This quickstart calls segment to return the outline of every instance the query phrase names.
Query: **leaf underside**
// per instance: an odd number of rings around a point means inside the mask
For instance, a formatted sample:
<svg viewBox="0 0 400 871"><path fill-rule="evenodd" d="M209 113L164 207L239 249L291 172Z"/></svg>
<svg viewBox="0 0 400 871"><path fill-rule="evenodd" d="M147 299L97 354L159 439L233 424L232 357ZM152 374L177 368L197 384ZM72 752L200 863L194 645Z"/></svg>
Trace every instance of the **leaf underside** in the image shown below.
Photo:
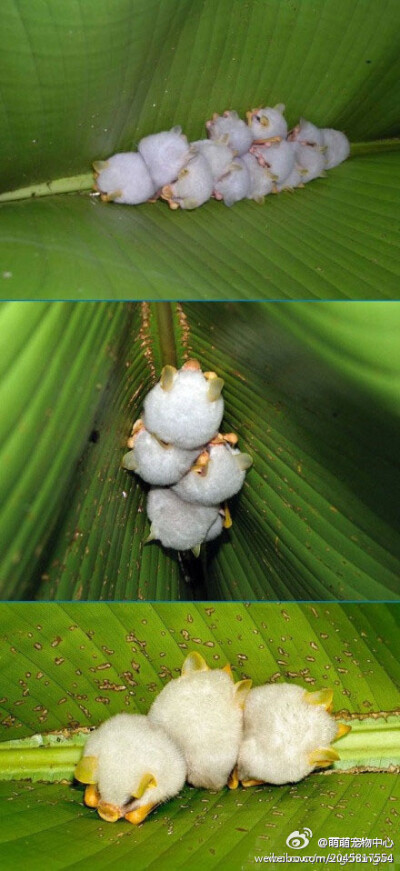
<svg viewBox="0 0 400 871"><path fill-rule="evenodd" d="M254 685L281 680L293 681L312 690L330 687L334 690L333 709L340 717L389 715L397 711L400 668L395 645L400 610L388 604L341 604L191 603L0 603L0 631L3 649L1 719L0 735L2 742L35 734L97 725L104 719L122 710L146 714L155 695L168 680L179 675L185 655L194 649L200 651L210 666L220 668L230 661L235 680L252 678Z"/></svg>
<svg viewBox="0 0 400 871"><path fill-rule="evenodd" d="M388 146L397 149L399 89L397 34L400 16L397 0L377 4L372 0L356 5L349 0L325 0L317 9L306 0L291 5L272 0L262 4L183 0L172 9L168 0L85 0L56 11L37 0L25 6L14 0L5 0L1 45L3 72L0 78L0 133L2 205L2 297L13 299L398 299L399 153L385 153ZM142 136L180 123L191 141L205 135L204 123L213 113L234 107L242 114L250 107L285 101L289 126L302 115L320 125L344 129L354 145L352 159L301 190L268 198L263 207L243 201L231 209L212 201L193 213L170 213L164 203L133 208L99 203L80 191L90 185L91 162L135 147ZM12 202L14 190L56 185L64 179L60 187L76 193Z"/></svg>
<svg viewBox="0 0 400 871"><path fill-rule="evenodd" d="M400 372L397 305L393 304L290 305L190 304L178 306L72 303L10 304L0 310L4 333L15 337L6 344L0 400L6 411L0 448L3 469L1 526L2 534L2 598L87 599L397 599L400 542L396 511L400 490L397 455L398 403ZM214 369L224 378L225 411L222 430L238 432L240 448L254 458L242 492L229 502L234 526L205 549L200 560L185 556L185 573L181 572L178 555L156 543L144 544L150 530L145 509L147 485L120 467L133 422L140 416L143 400L166 362L181 364L187 356L199 357L204 370Z"/></svg>
<svg viewBox="0 0 400 871"><path fill-rule="evenodd" d="M3 811L0 826L1 858L18 871L24 871L29 855L29 867L34 871L41 871L44 862L50 862L53 869L85 869L93 858L97 869L107 869L117 863L122 867L130 867L134 855L135 869L155 869L161 865L167 871L190 867L199 871L225 868L243 869L254 868L254 856L266 856L272 852L280 856L289 851L285 842L291 832L311 828L312 839L306 853L393 853L398 861L398 847L389 848L327 850L317 846L319 838L344 837L357 830L355 837L396 839L400 780L393 774L336 775L314 775L295 786L275 787L265 786L233 793L227 790L217 793L186 787L178 797L154 811L145 824L137 828L124 821L112 825L102 822L93 810L82 806L82 788L56 784L0 784Z"/></svg>
<svg viewBox="0 0 400 871"><path fill-rule="evenodd" d="M213 668L231 662L235 680L252 676L255 686L266 681L287 680L315 690L330 686L334 689L334 709L341 721L365 716L373 731L382 729L381 753L385 747L384 726L396 720L386 715L395 709L398 700L399 664L395 649L398 609L385 605L294 604L280 605L223 603L219 604L48 604L0 604L0 633L3 654L0 741L53 730L93 726L120 710L145 713L159 688L178 673L189 650L199 650ZM111 826L83 805L83 785L76 783L0 782L1 807L0 834L2 861L21 871L26 860L34 871L49 862L54 869L83 868L93 856L98 868L131 862L134 852L136 868L184 868L189 863L195 868L252 867L255 855L284 854L289 833L309 827L312 831L311 852L325 853L315 845L320 837L395 837L400 797L398 779L393 772L357 773L315 773L300 784L280 787L264 786L245 790L213 792L185 787L180 795L154 811L144 825L136 828L123 821ZM7 752L0 742L0 768ZM344 748L352 733L334 746ZM57 742L57 736L49 735L49 742ZM365 743L371 740L367 727Z"/></svg>

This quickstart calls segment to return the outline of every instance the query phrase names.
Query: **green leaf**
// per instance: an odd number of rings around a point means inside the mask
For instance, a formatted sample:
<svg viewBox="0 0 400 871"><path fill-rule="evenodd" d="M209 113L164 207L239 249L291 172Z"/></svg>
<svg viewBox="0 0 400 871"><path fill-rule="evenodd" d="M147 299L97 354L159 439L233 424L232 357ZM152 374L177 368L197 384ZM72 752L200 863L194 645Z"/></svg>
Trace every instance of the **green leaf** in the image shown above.
<svg viewBox="0 0 400 871"><path fill-rule="evenodd" d="M26 592L33 564L37 564L60 509L64 504L76 466L90 437L94 416L105 400L105 388L113 369L121 339L127 330L126 314L120 306L113 304L79 307L71 303L9 304L0 309L3 353L0 386L0 404L6 411L2 418L0 433L2 475L1 494L2 597L18 597Z"/></svg>
<svg viewBox="0 0 400 871"><path fill-rule="evenodd" d="M40 306L14 303L2 308L4 335L15 337L7 345L0 395L6 413L0 449L5 472L2 497L2 598L163 599L191 598L228 599L397 599L400 543L395 507L400 489L397 456L400 366L398 342L400 311L396 304L221 304L153 305L44 303ZM181 364L187 355L198 357L205 370L215 369L224 379L225 411L223 429L238 432L240 448L251 455L254 462L241 493L230 502L234 526L204 550L202 560L185 559L186 584L176 553L153 543L144 545L149 529L145 508L147 485L120 467L133 422L140 416L143 400L165 362Z"/></svg>
<svg viewBox="0 0 400 871"><path fill-rule="evenodd" d="M399 157L398 124L399 82L396 34L400 23L399 5L393 0L386 0L384 7L372 0L354 6L353 0L326 0L320 9L303 0L293 5L273 0L265 3L201 0L182 0L172 8L168 0L78 0L56 11L37 0L28 5L6 0L3 11L0 132L3 239L2 297L17 299L262 299L390 299L398 297L398 241L394 231L399 205L397 176ZM302 115L321 125L345 129L353 144L352 159L302 190L268 199L263 207L244 201L229 209L214 201L189 214L173 214L161 203L133 208L99 203L81 191L91 188L91 161L137 146L141 136L180 124L191 140L204 135L204 124L213 112L235 107L242 115L250 106L285 101L290 126Z"/></svg>
<svg viewBox="0 0 400 871"><path fill-rule="evenodd" d="M15 754L23 735L30 736L31 756L24 758L17 777L32 777L31 754L43 755L42 779L51 780L57 775L70 778L71 768L54 772L54 758L64 758L72 729L94 726L121 710L146 713L157 691L180 671L184 657L191 649L199 650L211 666L220 667L230 660L235 680L252 676L254 684L285 680L311 688L334 687L334 708L340 719L352 721L355 730L335 745L347 766L351 744L353 757L386 769L398 742L398 694L399 664L394 645L398 634L398 609L385 605L294 604L280 605L230 603L52 604L0 604L0 629L2 656L2 689L0 737L0 770L9 753ZM396 841L397 806L400 796L395 771L354 773L333 772L315 773L299 784L277 787L270 786L215 792L185 787L180 795L154 811L144 825L136 828L123 822L111 826L100 821L94 811L82 806L83 787L76 783L0 782L3 811L0 822L1 860L20 870L27 861L34 871L51 862L55 869L80 868L93 856L99 868L131 862L133 849L137 869L161 867L171 869L187 866L188 860L193 868L252 868L255 855L284 854L289 833L309 827L313 833L309 851L324 854L324 848L316 848L319 837L390 837ZM378 846L373 853L393 852ZM83 735L74 732L73 746ZM53 758L46 772L48 750Z"/></svg>
<svg viewBox="0 0 400 871"><path fill-rule="evenodd" d="M356 775L331 776L321 775L291 787L264 787L236 794L225 791L223 795L185 787L180 796L154 811L144 825L136 829L123 824L109 825L94 817L94 812L82 807L81 792L57 784L32 786L22 783L0 784L0 795L7 810L0 822L1 857L18 871L25 871L28 854L31 871L42 871L44 862L51 862L52 868L84 871L93 857L97 869L107 869L117 861L122 868L130 866L133 854L137 871L161 867L167 871L189 867L197 871L227 868L254 869L254 856L295 854L286 847L286 839L292 832L311 827L313 836L306 853L322 856L353 853L378 855L391 854L399 861L398 846L356 849L326 849L317 847L319 838L346 838L356 830L359 838L387 838L395 842L397 805L400 798L398 780L394 774L363 774L362 779Z"/></svg>
<svg viewBox="0 0 400 871"><path fill-rule="evenodd" d="M400 668L394 647L400 610L385 604L331 604L199 603L67 603L2 603L0 607L0 629L3 650L1 720L1 740L12 740L40 733L92 726L123 709L145 714L155 694L169 680L179 674L185 655L193 649L200 650L210 665L221 667L230 661L236 679L252 678L255 685L268 681L287 680L317 689L331 686L334 690L334 710L347 719L395 714L398 705L397 688Z"/></svg>

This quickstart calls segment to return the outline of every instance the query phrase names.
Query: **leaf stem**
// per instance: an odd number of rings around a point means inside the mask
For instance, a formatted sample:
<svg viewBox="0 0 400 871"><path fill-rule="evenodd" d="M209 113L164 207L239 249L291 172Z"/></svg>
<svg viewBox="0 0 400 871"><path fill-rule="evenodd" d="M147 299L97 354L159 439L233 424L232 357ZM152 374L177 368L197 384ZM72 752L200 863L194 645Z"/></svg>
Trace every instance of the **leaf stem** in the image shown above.
<svg viewBox="0 0 400 871"><path fill-rule="evenodd" d="M79 193L83 191L90 191L93 186L93 173L85 173L85 174L62 178L47 182L34 184L30 186L11 191L0 193L0 203L3 202L15 201L23 199L28 199L64 193Z"/></svg>
<svg viewBox="0 0 400 871"><path fill-rule="evenodd" d="M74 770L79 759L88 734L86 730L81 732L75 732L72 736L56 733L49 735L36 735L29 738L0 743L0 780L17 780L48 781L73 780ZM333 745L341 757L332 767L338 771L357 768L361 771L375 768L382 770L400 766L400 715L390 715L386 717L373 717L360 720L351 719L352 731Z"/></svg>
<svg viewBox="0 0 400 871"><path fill-rule="evenodd" d="M78 193L92 190L93 186L93 174L90 172L73 176L56 179L46 182L38 182L26 187L0 193L0 203L48 196L65 193ZM351 143L351 157L361 156L383 152L396 151L400 149L400 138L385 139Z"/></svg>
<svg viewBox="0 0 400 871"><path fill-rule="evenodd" d="M177 366L177 355L175 341L172 307L170 302L163 302L161 301L156 303L155 307L158 330L158 335L161 353L162 365L168 365Z"/></svg>
<svg viewBox="0 0 400 871"><path fill-rule="evenodd" d="M351 143L351 147L350 156L366 156L371 154L396 151L400 149L400 138L390 138L392 139L376 140L363 142Z"/></svg>

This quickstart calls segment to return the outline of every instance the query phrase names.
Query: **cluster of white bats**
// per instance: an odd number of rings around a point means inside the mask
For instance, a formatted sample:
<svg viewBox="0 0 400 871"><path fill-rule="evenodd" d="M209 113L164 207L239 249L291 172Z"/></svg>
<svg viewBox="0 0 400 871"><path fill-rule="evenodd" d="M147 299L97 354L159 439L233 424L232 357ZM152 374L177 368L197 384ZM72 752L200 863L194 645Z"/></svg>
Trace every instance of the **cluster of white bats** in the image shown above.
<svg viewBox="0 0 400 871"><path fill-rule="evenodd" d="M302 118L290 132L284 117L285 105L279 104L274 107L257 108L246 113L247 123L234 111L227 111L206 122L208 138L189 143L180 126L147 136L139 142L138 151L118 153L105 160L94 162L95 188L103 200L132 205L161 198L167 201L171 209L195 209L213 197L229 206L245 198L261 202L268 194L297 188L323 175L348 157L350 150L349 141L343 132L330 128L321 128Z"/></svg>
<svg viewBox="0 0 400 871"><path fill-rule="evenodd" d="M179 677L168 682L155 699L147 715L122 713L110 718L90 734L75 772L76 779L85 784L84 802L88 807L95 808L102 819L111 823L123 818L134 824L140 824L156 806L178 794L186 780L195 787L219 790L223 788L251 787L262 783L281 784L297 782L317 768L327 767L340 757L330 744L349 732L350 726L338 723L331 713L333 691L326 689L310 693L299 686L286 683L268 684L253 688L250 679L234 682L230 667L210 669L199 652L192 652L186 657Z"/></svg>
<svg viewBox="0 0 400 871"><path fill-rule="evenodd" d="M224 382L215 372L202 372L198 360L189 359L179 370L169 364L163 368L160 380L145 397L142 417L135 422L128 444L132 448L123 458L123 468L133 471L151 486L147 501L147 512L151 525L148 540L159 540L163 546L181 551L190 550L198 557L202 543L216 538L231 522L229 509L220 505L240 490L244 482L246 470L252 465L251 457L236 448L238 437L233 433L222 434L218 432L224 412L224 403L221 393Z"/></svg>

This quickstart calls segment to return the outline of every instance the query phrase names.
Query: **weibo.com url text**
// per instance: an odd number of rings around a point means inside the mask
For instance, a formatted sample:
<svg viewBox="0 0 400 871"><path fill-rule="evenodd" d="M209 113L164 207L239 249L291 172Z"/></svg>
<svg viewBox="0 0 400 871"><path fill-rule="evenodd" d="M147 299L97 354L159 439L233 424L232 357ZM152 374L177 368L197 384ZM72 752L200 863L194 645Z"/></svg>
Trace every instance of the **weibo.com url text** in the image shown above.
<svg viewBox="0 0 400 871"><path fill-rule="evenodd" d="M394 862L393 854L381 853L368 854L362 853L330 853L325 856L314 854L303 856L284 854L280 855L273 853L262 856L254 856L255 863L297 863L320 864L336 863L340 865L353 864L369 864L376 865Z"/></svg>

